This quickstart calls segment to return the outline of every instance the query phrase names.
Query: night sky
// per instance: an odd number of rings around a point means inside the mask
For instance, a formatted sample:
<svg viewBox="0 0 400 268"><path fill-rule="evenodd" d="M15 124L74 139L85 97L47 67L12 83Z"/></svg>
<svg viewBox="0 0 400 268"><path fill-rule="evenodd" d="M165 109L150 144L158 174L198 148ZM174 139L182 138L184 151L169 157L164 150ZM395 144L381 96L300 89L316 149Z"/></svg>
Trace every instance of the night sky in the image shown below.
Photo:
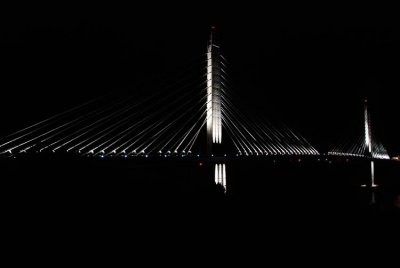
<svg viewBox="0 0 400 268"><path fill-rule="evenodd" d="M138 84L154 82L171 73L205 52L210 25L215 25L220 34L223 54L230 61L231 75L242 101L246 102L258 113L266 117L276 117L301 132L318 149L324 152L330 147L335 139L355 131L362 133L363 100L366 95L370 99L374 129L391 155L400 154L400 142L398 138L398 99L396 95L400 86L400 23L393 14L385 13L344 12L340 9L314 13L303 7L300 11L295 8L289 12L284 8L252 6L208 9L204 7L186 6L180 11L171 6L154 8L150 5L146 7L125 7L121 6L105 7L56 7L52 10L35 7L23 11L14 9L1 18L0 33L1 104L0 109L1 137L45 118L108 92L120 93L135 92Z"/></svg>

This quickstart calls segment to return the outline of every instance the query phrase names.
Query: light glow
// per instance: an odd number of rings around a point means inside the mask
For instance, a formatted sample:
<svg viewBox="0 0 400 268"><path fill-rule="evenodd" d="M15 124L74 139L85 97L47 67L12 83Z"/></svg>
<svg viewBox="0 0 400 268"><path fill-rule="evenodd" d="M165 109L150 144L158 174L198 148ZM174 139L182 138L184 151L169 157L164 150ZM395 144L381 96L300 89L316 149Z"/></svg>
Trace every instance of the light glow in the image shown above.
<svg viewBox="0 0 400 268"><path fill-rule="evenodd" d="M224 187L225 193L226 191L226 165L224 164L215 164L215 171L214 175L215 179L215 182L218 186L218 184Z"/></svg>

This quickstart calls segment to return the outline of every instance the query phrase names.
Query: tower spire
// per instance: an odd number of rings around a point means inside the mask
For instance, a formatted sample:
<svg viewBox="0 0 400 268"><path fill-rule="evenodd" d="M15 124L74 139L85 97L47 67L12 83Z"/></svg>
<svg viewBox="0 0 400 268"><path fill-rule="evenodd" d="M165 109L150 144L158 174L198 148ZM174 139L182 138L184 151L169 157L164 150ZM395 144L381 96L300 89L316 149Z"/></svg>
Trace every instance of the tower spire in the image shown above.
<svg viewBox="0 0 400 268"><path fill-rule="evenodd" d="M367 98L365 98L364 103L364 119L365 137L365 143L367 147L368 151L368 152L372 157L372 151L371 136L370 121L368 107L368 102Z"/></svg>
<svg viewBox="0 0 400 268"><path fill-rule="evenodd" d="M370 121L370 116L368 108L368 100L366 97L364 100L364 118L365 138L365 144L367 148L368 152L368 156L372 157L370 162L371 168L371 177L370 186L372 187L376 187L375 180L375 172L373 156L374 155L372 143L372 139Z"/></svg>
<svg viewBox="0 0 400 268"><path fill-rule="evenodd" d="M221 87L220 74L221 70L220 55L220 47L216 37L216 26L211 26L210 38L207 49L207 119L207 154L210 155L213 153L213 144L221 144L222 140L222 129L221 106Z"/></svg>

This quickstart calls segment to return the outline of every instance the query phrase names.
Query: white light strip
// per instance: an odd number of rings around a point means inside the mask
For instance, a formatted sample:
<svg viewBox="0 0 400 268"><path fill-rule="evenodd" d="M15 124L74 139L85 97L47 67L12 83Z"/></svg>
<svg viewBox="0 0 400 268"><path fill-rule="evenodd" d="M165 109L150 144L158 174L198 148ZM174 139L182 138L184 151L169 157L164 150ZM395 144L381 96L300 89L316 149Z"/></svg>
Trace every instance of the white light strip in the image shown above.
<svg viewBox="0 0 400 268"><path fill-rule="evenodd" d="M226 185L227 187L226 180L226 165L224 164L215 164L215 171L214 175L215 179L215 182L218 186L218 184L224 187L225 193L226 191Z"/></svg>
<svg viewBox="0 0 400 268"><path fill-rule="evenodd" d="M226 191L226 185L227 187L226 182L226 168L225 164L223 164L222 177L222 184L224 187Z"/></svg>
<svg viewBox="0 0 400 268"><path fill-rule="evenodd" d="M220 163L218 166L218 174L219 182L222 186L222 166Z"/></svg>
<svg viewBox="0 0 400 268"><path fill-rule="evenodd" d="M218 172L218 164L215 164L215 173L214 171L215 175L215 183L218 184L219 183Z"/></svg>
<svg viewBox="0 0 400 268"><path fill-rule="evenodd" d="M364 112L365 118L365 142L368 148L369 153L373 152L372 151L371 144L370 134L369 125L368 111L367 107L367 103L365 103L365 114Z"/></svg>
<svg viewBox="0 0 400 268"><path fill-rule="evenodd" d="M209 46L207 56L207 135L212 135L212 137L214 137L213 128L213 109L212 96L213 92L212 87L212 59L211 46Z"/></svg>

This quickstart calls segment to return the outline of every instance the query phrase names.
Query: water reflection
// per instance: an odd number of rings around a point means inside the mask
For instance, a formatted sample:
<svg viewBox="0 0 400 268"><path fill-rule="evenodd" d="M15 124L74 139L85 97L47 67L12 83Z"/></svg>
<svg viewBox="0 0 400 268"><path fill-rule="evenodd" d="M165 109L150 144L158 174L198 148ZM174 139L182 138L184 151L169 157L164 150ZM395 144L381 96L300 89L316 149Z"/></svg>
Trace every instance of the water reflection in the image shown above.
<svg viewBox="0 0 400 268"><path fill-rule="evenodd" d="M218 186L219 185L223 186L225 194L227 190L226 175L226 167L225 163L218 163L216 164L215 165L215 169L214 174L215 182Z"/></svg>

